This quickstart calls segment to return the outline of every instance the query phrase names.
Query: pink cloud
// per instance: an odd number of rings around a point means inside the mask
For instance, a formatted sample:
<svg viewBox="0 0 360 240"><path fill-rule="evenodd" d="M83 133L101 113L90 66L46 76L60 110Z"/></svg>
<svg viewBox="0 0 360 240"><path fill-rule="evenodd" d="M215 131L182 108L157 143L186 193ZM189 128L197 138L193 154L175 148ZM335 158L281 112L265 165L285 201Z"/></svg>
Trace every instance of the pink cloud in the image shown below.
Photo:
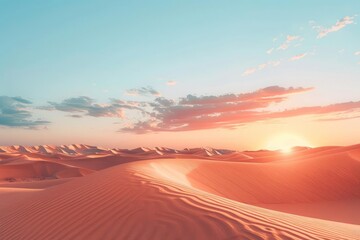
<svg viewBox="0 0 360 240"><path fill-rule="evenodd" d="M303 53L303 54L296 55L290 58L290 61L296 61L301 59L305 57L306 55L307 57L307 53Z"/></svg>
<svg viewBox="0 0 360 240"><path fill-rule="evenodd" d="M331 119L331 114L337 114L337 118L347 119L346 113L360 111L360 101L356 102L351 102L339 103L323 106L318 106L302 107L277 111L270 110L268 107L274 104L286 101L289 96L293 94L302 93L313 89L311 88L285 88L277 86L271 86L254 92L235 94L228 94L217 96L198 96L189 95L176 101L169 100L162 98L158 98L155 102L150 104L153 107L151 117L148 119L134 124L130 127L123 127L121 131L140 133L163 131L185 131L206 129L223 128L231 129L243 125L255 122L310 115L324 118L325 117Z"/></svg>
<svg viewBox="0 0 360 240"><path fill-rule="evenodd" d="M336 121L347 120L360 118L360 114L359 116L350 116L348 117L344 116L346 117L341 117L327 118L323 118L316 120L319 121Z"/></svg>
<svg viewBox="0 0 360 240"><path fill-rule="evenodd" d="M250 68L246 69L243 73L242 76L247 76L252 74L256 72L258 70L255 68Z"/></svg>
<svg viewBox="0 0 360 240"><path fill-rule="evenodd" d="M173 86L177 84L177 82L172 80L169 81L168 82L167 80L166 85L171 86Z"/></svg>
<svg viewBox="0 0 360 240"><path fill-rule="evenodd" d="M270 62L263 63L258 65L258 66L246 69L243 73L242 76L247 76L252 74L258 71L260 71L266 68L271 67L275 67L279 65L280 65L281 62L279 61L268 61Z"/></svg>
<svg viewBox="0 0 360 240"><path fill-rule="evenodd" d="M296 36L288 35L286 39L287 42L289 42L293 41L300 38L298 37L300 36Z"/></svg>
<svg viewBox="0 0 360 240"><path fill-rule="evenodd" d="M263 99L270 99L276 97L283 96L287 96L292 94L301 93L313 90L311 87L307 88L300 87L296 88L293 87L287 88L276 86L271 86L269 87L263 88L253 92L248 93L232 94L228 94L217 96L202 96L198 97L193 95L189 95L185 98L181 98L179 102L183 105L200 105L220 103L230 103L246 101L259 101Z"/></svg>
<svg viewBox="0 0 360 240"><path fill-rule="evenodd" d="M291 35L287 35L285 42L284 42L276 49L279 50L284 50L288 49L291 43L292 42L296 40L299 40L300 38L299 36Z"/></svg>
<svg viewBox="0 0 360 240"><path fill-rule="evenodd" d="M166 131L184 131L219 128L226 128L231 129L243 125L255 122L310 115L317 117L321 121L327 121L344 120L354 118L360 114L360 101L339 103L323 106L313 106L279 110L272 110L271 106L284 102L291 96L295 94L300 94L314 89L313 88L293 87L286 88L278 86L271 86L251 92L232 94L197 96L191 95L175 100L158 97L153 100L147 101L124 101L117 99L113 99L107 104L96 103L93 99L86 97L81 97L66 99L59 103L49 102L50 105L42 109L49 110L66 112L77 118L84 116L124 118L125 111L133 111L141 113L140 121L136 121L129 119L130 124L124 124L120 131L139 133Z"/></svg>

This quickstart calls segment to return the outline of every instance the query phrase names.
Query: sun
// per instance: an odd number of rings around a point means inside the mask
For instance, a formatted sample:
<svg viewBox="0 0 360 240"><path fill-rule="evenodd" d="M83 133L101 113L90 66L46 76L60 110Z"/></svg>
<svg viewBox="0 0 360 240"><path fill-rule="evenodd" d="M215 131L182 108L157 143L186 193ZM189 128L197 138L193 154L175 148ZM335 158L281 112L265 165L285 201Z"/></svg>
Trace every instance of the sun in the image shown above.
<svg viewBox="0 0 360 240"><path fill-rule="evenodd" d="M292 152L293 148L292 150L292 147L288 147L290 148L286 148L280 149L282 153L283 153L287 154Z"/></svg>
<svg viewBox="0 0 360 240"><path fill-rule="evenodd" d="M282 133L284 134L279 134L270 138L267 144L267 149L272 150L279 150L284 153L291 153L294 146L306 146L310 147L311 145L307 140L300 136L294 134L286 133Z"/></svg>

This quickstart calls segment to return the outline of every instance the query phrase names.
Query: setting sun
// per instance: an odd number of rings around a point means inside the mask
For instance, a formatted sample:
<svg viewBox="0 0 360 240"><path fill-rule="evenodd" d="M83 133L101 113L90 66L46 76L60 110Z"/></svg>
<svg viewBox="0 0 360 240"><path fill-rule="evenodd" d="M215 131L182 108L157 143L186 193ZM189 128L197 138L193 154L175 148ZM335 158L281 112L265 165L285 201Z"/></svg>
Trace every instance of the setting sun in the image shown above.
<svg viewBox="0 0 360 240"><path fill-rule="evenodd" d="M286 153L287 154L292 152L292 147L287 148L281 149L282 154L283 153Z"/></svg>
<svg viewBox="0 0 360 240"><path fill-rule="evenodd" d="M267 147L267 149L272 150L280 150L284 153L288 153L292 152L292 148L298 146L306 146L310 147L311 145L308 141L301 137L293 134L282 134L271 138L268 142Z"/></svg>

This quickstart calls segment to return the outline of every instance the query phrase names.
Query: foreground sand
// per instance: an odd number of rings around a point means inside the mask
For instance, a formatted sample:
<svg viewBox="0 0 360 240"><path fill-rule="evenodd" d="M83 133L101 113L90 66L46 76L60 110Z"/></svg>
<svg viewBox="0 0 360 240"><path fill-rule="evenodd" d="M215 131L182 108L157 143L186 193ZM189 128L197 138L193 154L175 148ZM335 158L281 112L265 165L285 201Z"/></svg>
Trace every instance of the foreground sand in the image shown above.
<svg viewBox="0 0 360 240"><path fill-rule="evenodd" d="M330 147L311 149L299 148L291 154L267 151L249 152L239 152L209 149L187 149L180 151L164 148L149 149L141 148L131 150L113 149L104 149L82 145L72 145L57 147L48 146L32 147L0 147L0 239L360 239L360 145L345 147Z"/></svg>

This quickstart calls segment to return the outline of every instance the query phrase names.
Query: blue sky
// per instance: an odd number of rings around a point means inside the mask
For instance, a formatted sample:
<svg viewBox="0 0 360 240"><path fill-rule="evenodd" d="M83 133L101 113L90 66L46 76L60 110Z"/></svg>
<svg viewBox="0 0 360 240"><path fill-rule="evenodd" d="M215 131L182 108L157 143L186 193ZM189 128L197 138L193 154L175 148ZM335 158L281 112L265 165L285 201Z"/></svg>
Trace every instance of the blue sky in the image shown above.
<svg viewBox="0 0 360 240"><path fill-rule="evenodd" d="M133 96L125 93L130 89L149 87L159 92L164 98L177 99L190 94L199 95L220 95L230 93L246 93L271 86L292 87L314 87L314 91L295 96L283 103L283 107L296 107L326 105L359 100L360 55L355 55L360 49L360 28L358 24L360 9L359 1L277 1L131 1L17 1L2 0L0 4L0 28L1 32L0 57L0 96L21 97L33 103L31 113L33 118L51 122L47 129L62 129L65 122L70 121L64 113L37 109L48 105L48 101L59 103L66 99L87 96L100 103L108 103L110 98L135 101L151 100L152 96ZM82 124L94 125L107 124L117 138L119 134L113 124L119 119L109 119L103 124L103 119L84 117ZM5 125L0 129L4 134L29 135L28 130ZM32 131L28 144L42 143L41 133ZM338 22L344 23L343 27L327 33L318 39L320 28L330 30ZM14 144L21 139L11 136L12 142L3 140L3 144ZM284 50L278 49L284 43L289 46ZM167 85L167 81L176 81L174 86ZM249 74L243 74L250 69L257 69ZM137 115L129 112L129 116ZM272 49L271 54L266 53Z"/></svg>

